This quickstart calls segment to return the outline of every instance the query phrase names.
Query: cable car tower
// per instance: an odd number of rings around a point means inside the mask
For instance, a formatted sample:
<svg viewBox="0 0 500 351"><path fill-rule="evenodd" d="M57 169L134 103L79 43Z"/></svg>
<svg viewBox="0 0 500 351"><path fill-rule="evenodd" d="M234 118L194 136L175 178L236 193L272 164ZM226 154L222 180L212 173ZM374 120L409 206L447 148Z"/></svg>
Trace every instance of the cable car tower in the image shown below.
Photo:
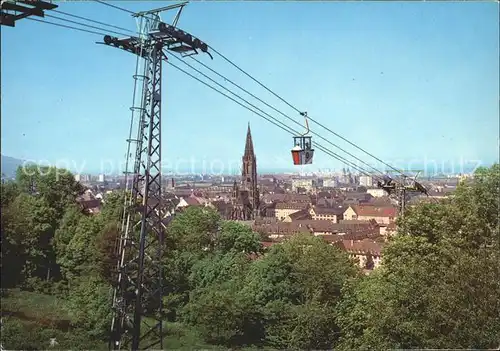
<svg viewBox="0 0 500 351"><path fill-rule="evenodd" d="M385 190L388 194L396 203L398 207L398 215L402 217L404 216L406 206L411 197L417 194L424 194L428 196L428 191L422 184L416 181L417 178L421 171L412 171L417 173L412 178L399 171L401 175L397 181L392 177L388 175L383 176L382 181L378 181L377 186Z"/></svg>
<svg viewBox="0 0 500 351"><path fill-rule="evenodd" d="M129 348L133 350L156 348L163 349L163 281L162 262L164 239L164 230L171 217L162 197L161 158L161 101L162 61L167 59L166 50L178 53L183 57L208 51L207 44L176 27L183 8L188 2L184 2L148 11L133 14L138 23L139 37L118 38L106 35L103 44L121 49L137 55L136 70L134 77L134 94L130 130L127 145L125 180L126 184L126 196L120 238L117 245L118 258L117 267L117 278L113 294L113 317L111 325L110 349L118 349ZM176 9L177 12L171 25L161 21L160 13ZM143 316L149 317L147 322Z"/></svg>

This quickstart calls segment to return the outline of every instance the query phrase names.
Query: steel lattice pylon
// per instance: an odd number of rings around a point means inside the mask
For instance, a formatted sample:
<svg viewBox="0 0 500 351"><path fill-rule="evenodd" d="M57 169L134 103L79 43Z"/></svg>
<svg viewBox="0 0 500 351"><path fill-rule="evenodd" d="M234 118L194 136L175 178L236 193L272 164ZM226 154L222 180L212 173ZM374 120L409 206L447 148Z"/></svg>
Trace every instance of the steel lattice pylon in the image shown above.
<svg viewBox="0 0 500 351"><path fill-rule="evenodd" d="M136 69L134 93L134 105L137 85L140 85L141 107L132 106L131 137L134 124L134 117L140 117L135 122L137 130L137 138L128 138L127 169L131 155L131 148L135 143L134 167L133 172L126 171L126 195L121 232L118 248L117 281L113 295L113 318L111 328L110 349L119 349L128 347L134 350L156 346L163 347L162 272L162 257L164 228L163 217L166 212L162 202L161 159L161 83L162 77L163 43L143 35L140 42ZM159 17L156 13L151 20L141 17L140 26L141 33L146 34L158 23ZM155 322L151 326L142 317L146 315ZM137 74L143 57L143 74Z"/></svg>
<svg viewBox="0 0 500 351"><path fill-rule="evenodd" d="M120 237L116 244L118 256L116 284L113 291L113 317L111 325L110 349L132 348L132 350L147 349L158 345L163 348L163 304L162 260L164 247L164 230L169 219L170 210L162 200L161 153L161 99L162 61L167 59L164 49L179 53L184 57L197 54L199 51L207 53L207 44L175 27L183 8L188 2L184 2L149 11L141 12L133 15L139 20L139 28L140 37L129 37L121 39L105 35L104 44L135 54L137 58L135 75L134 98L128 143L125 177L126 187L124 209ZM162 22L158 13L177 8L177 13L171 26ZM140 106L135 105L137 91L140 96ZM133 172L128 171L133 158ZM134 146L135 154L131 155Z"/></svg>
<svg viewBox="0 0 500 351"><path fill-rule="evenodd" d="M118 279L114 295L115 314L112 323L112 334L113 348L121 348L129 344L133 350L139 349L139 342L155 331L158 335L157 341L162 349L162 293L163 289L162 282L161 262L163 242L163 218L164 209L161 193L161 84L162 44L148 41L143 48L145 64L142 78L143 84L142 104L140 108L137 138L128 142L136 144L136 149L131 191L127 192L127 197L119 249ZM147 331L140 327L143 314L157 319L156 325L147 325Z"/></svg>

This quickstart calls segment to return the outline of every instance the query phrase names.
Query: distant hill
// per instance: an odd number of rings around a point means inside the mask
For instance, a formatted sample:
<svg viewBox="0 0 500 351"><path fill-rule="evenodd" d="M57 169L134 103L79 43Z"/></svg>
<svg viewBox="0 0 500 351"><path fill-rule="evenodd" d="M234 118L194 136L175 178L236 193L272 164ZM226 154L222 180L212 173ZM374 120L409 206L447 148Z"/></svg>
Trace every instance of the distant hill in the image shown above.
<svg viewBox="0 0 500 351"><path fill-rule="evenodd" d="M16 172L18 167L24 164L24 160L18 159L12 157L1 155L1 161L0 165L2 176L2 178L10 178L15 177Z"/></svg>

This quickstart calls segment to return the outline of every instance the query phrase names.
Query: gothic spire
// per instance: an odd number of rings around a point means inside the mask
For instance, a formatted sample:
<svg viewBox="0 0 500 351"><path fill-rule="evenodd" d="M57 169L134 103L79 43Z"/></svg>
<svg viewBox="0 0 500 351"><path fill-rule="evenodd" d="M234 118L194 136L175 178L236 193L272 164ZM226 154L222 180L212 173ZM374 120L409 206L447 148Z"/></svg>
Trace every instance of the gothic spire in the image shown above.
<svg viewBox="0 0 500 351"><path fill-rule="evenodd" d="M249 157L254 157L254 151L251 133L250 126L249 122L248 125L246 140L244 155L244 157L251 156Z"/></svg>

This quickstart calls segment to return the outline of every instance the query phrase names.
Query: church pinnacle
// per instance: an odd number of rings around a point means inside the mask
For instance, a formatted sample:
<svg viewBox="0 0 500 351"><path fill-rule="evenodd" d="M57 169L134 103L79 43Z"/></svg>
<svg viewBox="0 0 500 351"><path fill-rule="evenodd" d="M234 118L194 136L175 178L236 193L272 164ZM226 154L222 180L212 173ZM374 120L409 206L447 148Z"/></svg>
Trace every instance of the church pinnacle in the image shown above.
<svg viewBox="0 0 500 351"><path fill-rule="evenodd" d="M248 126L246 140L244 155L244 157L249 157L247 156L254 157L254 151L252 138L251 133L250 125L248 122Z"/></svg>

